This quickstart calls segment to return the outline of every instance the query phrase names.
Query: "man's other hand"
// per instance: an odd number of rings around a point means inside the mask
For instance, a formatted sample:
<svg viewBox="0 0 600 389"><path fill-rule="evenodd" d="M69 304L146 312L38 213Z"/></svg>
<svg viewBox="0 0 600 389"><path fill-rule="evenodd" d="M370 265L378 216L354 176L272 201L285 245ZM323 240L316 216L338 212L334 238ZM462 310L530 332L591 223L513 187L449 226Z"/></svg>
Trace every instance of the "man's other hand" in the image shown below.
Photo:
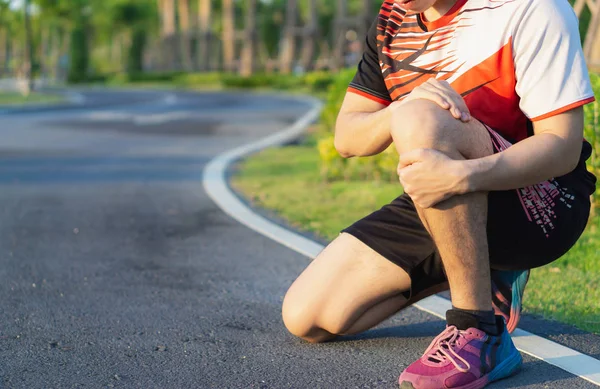
<svg viewBox="0 0 600 389"><path fill-rule="evenodd" d="M432 78L414 89L402 102L405 102L417 99L425 99L434 102L444 109L449 110L453 117L464 122L467 122L471 120L470 112L462 96L453 89L447 81L442 81Z"/></svg>
<svg viewBox="0 0 600 389"><path fill-rule="evenodd" d="M418 149L401 154L397 171L404 190L412 199L416 205L424 209L430 208L455 195L463 194L468 192L467 173L461 161L455 160L438 151L430 149Z"/></svg>

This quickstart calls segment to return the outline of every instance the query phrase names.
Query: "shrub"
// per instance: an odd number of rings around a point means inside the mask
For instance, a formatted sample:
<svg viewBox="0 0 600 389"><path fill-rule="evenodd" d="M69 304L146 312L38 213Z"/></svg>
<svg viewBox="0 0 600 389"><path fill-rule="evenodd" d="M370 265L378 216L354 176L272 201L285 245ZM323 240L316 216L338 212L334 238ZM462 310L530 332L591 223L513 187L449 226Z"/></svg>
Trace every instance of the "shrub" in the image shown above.
<svg viewBox="0 0 600 389"><path fill-rule="evenodd" d="M584 136L592 144L592 155L588 162L588 169L598 177L600 178L600 128L598 124L600 109L598 102L595 102L584 107L585 117L585 123ZM597 74L590 74L593 89L596 96L600 97L600 76ZM600 180L597 183L597 190L593 197L595 209L600 209Z"/></svg>
<svg viewBox="0 0 600 389"><path fill-rule="evenodd" d="M187 73L176 76L173 81L177 86L184 87L196 87L217 86L221 86L222 82L222 74L217 72L212 72L208 73Z"/></svg>
<svg viewBox="0 0 600 389"><path fill-rule="evenodd" d="M322 122L327 128L332 129L335 127L335 123L337 116L348 86L355 74L355 69L348 69L340 72L334 79L329 88L327 98L321 116Z"/></svg>
<svg viewBox="0 0 600 389"><path fill-rule="evenodd" d="M393 181L397 180L396 169L398 161L398 155L392 145L386 151L374 157L343 159L335 149L333 131L338 113L349 84L356 73L354 69L347 69L337 75L330 86L326 102L321 117L324 129L320 135L321 139L318 144L321 161L321 174L323 179L328 181L343 180L358 180Z"/></svg>
<svg viewBox="0 0 600 389"><path fill-rule="evenodd" d="M159 82L172 82L178 77L185 73L179 72L153 72L151 73L140 72L136 73L126 74L126 80L129 82L136 83Z"/></svg>
<svg viewBox="0 0 600 389"><path fill-rule="evenodd" d="M326 82L324 77L310 74L303 76L272 74L258 74L248 77L236 75L227 75L223 76L222 81L223 86L233 88L255 89L256 88L266 88L278 90L290 90L308 86L312 86L311 83L318 87L322 87Z"/></svg>
<svg viewBox="0 0 600 389"><path fill-rule="evenodd" d="M70 61L67 79L69 83L78 83L85 82L88 73L89 57L87 36L86 29L86 23L83 17L78 17L71 33L70 53Z"/></svg>
<svg viewBox="0 0 600 389"><path fill-rule="evenodd" d="M345 173L348 160L340 157L340 156L334 146L334 137L331 133L324 136L319 140L317 145L319 153L321 165L320 171L323 178L328 181L333 181L343 179Z"/></svg>
<svg viewBox="0 0 600 389"><path fill-rule="evenodd" d="M304 76L303 83L310 88L313 92L320 92L327 91L334 82L336 78L332 73L320 71L321 72L314 72L308 73Z"/></svg>

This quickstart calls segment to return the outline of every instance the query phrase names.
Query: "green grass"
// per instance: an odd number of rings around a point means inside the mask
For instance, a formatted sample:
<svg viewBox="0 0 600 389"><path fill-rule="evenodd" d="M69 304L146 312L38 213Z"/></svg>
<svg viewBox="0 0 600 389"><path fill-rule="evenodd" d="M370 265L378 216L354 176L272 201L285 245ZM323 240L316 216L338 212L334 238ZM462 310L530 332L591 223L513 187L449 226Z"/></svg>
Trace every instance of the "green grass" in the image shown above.
<svg viewBox="0 0 600 389"><path fill-rule="evenodd" d="M0 91L0 106L9 106L31 104L50 104L63 102L64 98L58 95L46 94L36 92L32 93L28 96L24 96L18 92Z"/></svg>
<svg viewBox="0 0 600 389"><path fill-rule="evenodd" d="M259 206L275 211L295 227L312 232L328 240L335 238L341 229L385 204L403 192L399 185L358 182L345 182L323 183L319 173L319 154L313 146L291 146L281 149L270 149L250 158L241 165L241 169L232 182L235 189L245 194L251 202Z"/></svg>
<svg viewBox="0 0 600 389"><path fill-rule="evenodd" d="M340 230L390 201L402 192L398 183L340 182L326 183L322 181L319 170L319 155L314 145L300 145L267 150L250 158L242 163L232 181L233 188L244 194L254 205L275 211L296 228L314 233L328 240L335 238ZM590 228L574 248L563 258L546 267L534 270L527 289L524 308L526 312L571 324L581 329L600 334L600 237L599 228ZM600 226L600 221L595 221L596 226Z"/></svg>

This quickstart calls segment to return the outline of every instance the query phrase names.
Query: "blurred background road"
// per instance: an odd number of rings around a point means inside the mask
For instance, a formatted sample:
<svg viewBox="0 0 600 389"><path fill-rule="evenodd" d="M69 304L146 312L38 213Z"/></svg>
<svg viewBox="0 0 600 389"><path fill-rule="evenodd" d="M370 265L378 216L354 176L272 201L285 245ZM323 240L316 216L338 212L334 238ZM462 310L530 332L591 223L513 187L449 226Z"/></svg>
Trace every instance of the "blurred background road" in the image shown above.
<svg viewBox="0 0 600 389"><path fill-rule="evenodd" d="M273 96L218 92L208 93L81 90L85 105L36 113L14 111L0 117L0 388L311 388L396 387L396 377L406 365L416 359L444 324L441 320L412 308L368 334L325 345L308 345L287 335L280 318L280 305L286 289L309 260L230 220L208 199L201 186L202 167L218 153L278 131L300 117L309 107L292 99ZM554 367L527 357L524 373L490 388L588 388L592 385Z"/></svg>

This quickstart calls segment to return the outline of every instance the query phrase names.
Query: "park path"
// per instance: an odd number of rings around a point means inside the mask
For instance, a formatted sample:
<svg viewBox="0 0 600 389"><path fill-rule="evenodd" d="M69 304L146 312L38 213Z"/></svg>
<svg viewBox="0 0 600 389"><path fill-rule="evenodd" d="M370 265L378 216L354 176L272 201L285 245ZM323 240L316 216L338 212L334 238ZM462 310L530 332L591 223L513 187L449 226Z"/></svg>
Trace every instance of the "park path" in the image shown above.
<svg viewBox="0 0 600 389"><path fill-rule="evenodd" d="M307 264L309 259L238 223L217 207L202 188L202 171L209 161L223 152L279 131L306 113L310 106L291 98L233 93L207 93L81 90L85 102L76 107L45 111L4 112L0 128L0 379L0 387L17 388L395 388L398 373L419 355L443 326L442 320L412 307L369 333L328 344L310 346L288 335L281 322L280 307L286 288ZM527 356L523 373L489 388L589 388L593 385L564 371ZM600 351L589 345L591 335L554 328L553 338L597 357Z"/></svg>

